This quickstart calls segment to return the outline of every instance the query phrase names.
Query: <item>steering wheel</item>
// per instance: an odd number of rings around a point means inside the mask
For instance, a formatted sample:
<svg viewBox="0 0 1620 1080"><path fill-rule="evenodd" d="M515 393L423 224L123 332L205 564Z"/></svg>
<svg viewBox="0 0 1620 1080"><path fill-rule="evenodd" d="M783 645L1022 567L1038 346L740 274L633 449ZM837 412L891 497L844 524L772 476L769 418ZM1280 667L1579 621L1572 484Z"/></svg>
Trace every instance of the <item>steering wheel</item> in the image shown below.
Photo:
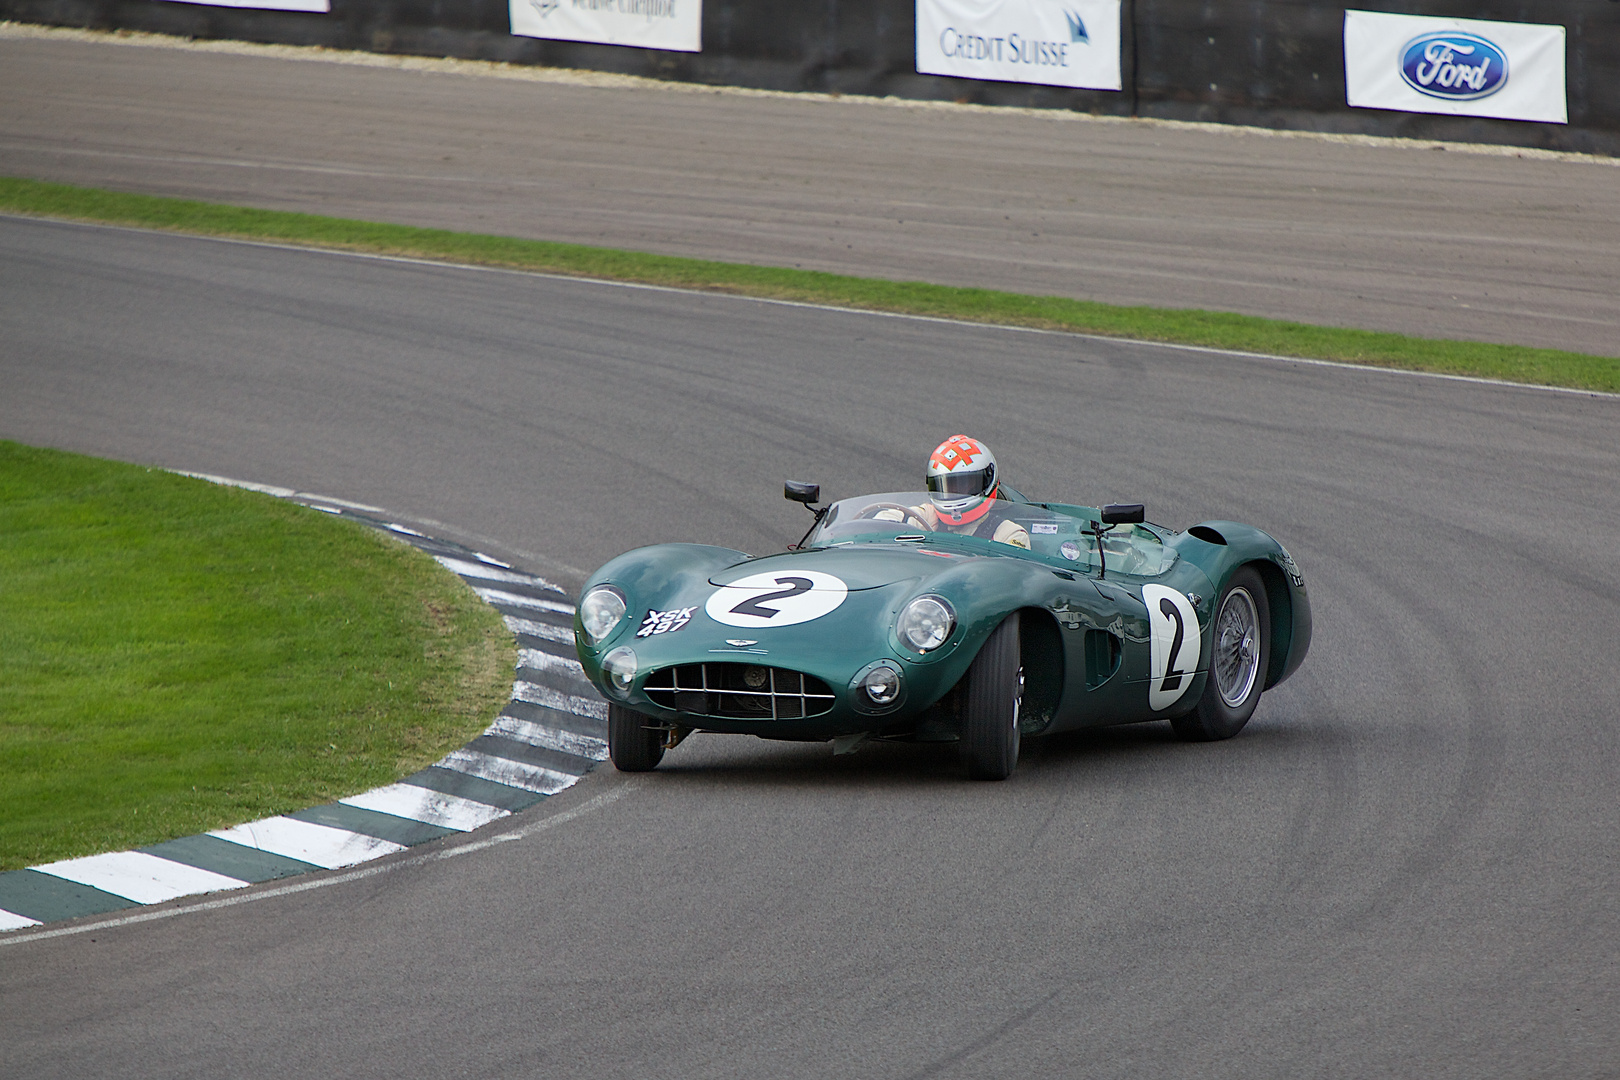
<svg viewBox="0 0 1620 1080"><path fill-rule="evenodd" d="M921 521L916 518L912 508L900 504L889 502L878 502L867 505L855 515L855 520L875 519L878 512L886 510L898 511L902 514L901 524L911 523L920 528L925 527Z"/></svg>

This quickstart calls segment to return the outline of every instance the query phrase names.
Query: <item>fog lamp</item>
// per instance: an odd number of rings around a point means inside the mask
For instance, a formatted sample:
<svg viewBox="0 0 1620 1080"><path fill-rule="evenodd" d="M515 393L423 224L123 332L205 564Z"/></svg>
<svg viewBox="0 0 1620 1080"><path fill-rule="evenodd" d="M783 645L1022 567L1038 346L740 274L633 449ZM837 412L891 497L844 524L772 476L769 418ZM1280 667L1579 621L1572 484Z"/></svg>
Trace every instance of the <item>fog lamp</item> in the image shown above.
<svg viewBox="0 0 1620 1080"><path fill-rule="evenodd" d="M637 670L637 656L629 646L620 646L607 654L603 659L602 668L610 689L623 696L631 689Z"/></svg>
<svg viewBox="0 0 1620 1080"><path fill-rule="evenodd" d="M891 704L897 700L901 689L900 671L887 666L879 666L871 669L862 681L862 690L873 705L882 706Z"/></svg>

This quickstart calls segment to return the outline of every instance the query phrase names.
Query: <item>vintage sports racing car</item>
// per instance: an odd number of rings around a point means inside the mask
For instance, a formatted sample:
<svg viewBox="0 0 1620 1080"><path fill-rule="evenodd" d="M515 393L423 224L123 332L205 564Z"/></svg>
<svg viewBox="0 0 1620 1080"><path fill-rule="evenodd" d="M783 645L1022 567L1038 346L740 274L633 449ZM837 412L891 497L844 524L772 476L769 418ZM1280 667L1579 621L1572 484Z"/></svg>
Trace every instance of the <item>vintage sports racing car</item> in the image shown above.
<svg viewBox="0 0 1620 1080"><path fill-rule="evenodd" d="M850 498L814 510L817 521L803 540L784 552L757 558L722 547L674 543L635 549L605 564L584 585L574 631L583 671L608 698L610 758L620 771L647 771L692 731L748 734L770 739L831 742L845 753L866 738L957 742L970 777L1004 779L1015 768L1021 737L1166 718L1184 739L1211 740L1233 737L1251 717L1261 693L1290 676L1303 661L1311 638L1311 611L1301 573L1285 549L1267 533L1235 522L1208 521L1180 531L1146 523L1140 504L1090 507L1031 502L1003 484L997 512L1024 528L1030 548L923 527L916 512L927 493L889 493ZM820 500L817 485L789 482L785 495L808 506Z"/></svg>

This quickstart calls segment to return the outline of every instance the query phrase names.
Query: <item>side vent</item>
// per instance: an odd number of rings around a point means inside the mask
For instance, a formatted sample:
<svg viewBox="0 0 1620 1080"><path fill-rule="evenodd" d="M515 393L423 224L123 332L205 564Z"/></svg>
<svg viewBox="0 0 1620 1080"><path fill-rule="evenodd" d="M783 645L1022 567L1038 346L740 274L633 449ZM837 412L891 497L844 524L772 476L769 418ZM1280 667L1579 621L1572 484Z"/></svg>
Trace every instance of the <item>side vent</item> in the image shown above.
<svg viewBox="0 0 1620 1080"><path fill-rule="evenodd" d="M1097 629L1087 629L1085 633L1086 681L1087 689L1092 690L1099 687L1115 674L1121 662L1122 648L1119 639L1111 633Z"/></svg>
<svg viewBox="0 0 1620 1080"><path fill-rule="evenodd" d="M1194 525L1186 530L1188 534L1210 544L1220 546L1226 546L1227 542L1223 535L1214 529L1204 525Z"/></svg>

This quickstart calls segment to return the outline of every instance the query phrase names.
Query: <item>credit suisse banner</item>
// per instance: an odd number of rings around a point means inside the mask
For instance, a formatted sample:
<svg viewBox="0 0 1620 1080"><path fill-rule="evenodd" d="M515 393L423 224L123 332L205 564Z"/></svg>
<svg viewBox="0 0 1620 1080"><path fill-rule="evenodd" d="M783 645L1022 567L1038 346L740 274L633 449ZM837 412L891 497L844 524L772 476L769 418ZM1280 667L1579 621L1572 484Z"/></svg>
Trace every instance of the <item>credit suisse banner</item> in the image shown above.
<svg viewBox="0 0 1620 1080"><path fill-rule="evenodd" d="M1107 90L1121 89L1120 36L1120 0L916 0L916 70L920 73L970 78Z"/></svg>
<svg viewBox="0 0 1620 1080"><path fill-rule="evenodd" d="M701 0L508 0L512 35L689 52L701 52Z"/></svg>
<svg viewBox="0 0 1620 1080"><path fill-rule="evenodd" d="M1418 16L1346 10L1344 36L1347 101L1350 106L1567 124L1564 26Z"/></svg>

